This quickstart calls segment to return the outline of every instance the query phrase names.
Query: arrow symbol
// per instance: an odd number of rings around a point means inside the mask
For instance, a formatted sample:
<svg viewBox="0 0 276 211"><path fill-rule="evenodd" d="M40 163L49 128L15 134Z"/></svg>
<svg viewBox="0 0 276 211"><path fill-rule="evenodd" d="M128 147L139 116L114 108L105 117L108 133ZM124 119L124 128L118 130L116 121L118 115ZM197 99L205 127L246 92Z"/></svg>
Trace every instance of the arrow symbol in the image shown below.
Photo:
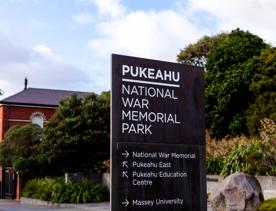
<svg viewBox="0 0 276 211"><path fill-rule="evenodd" d="M129 172L125 171L122 173L122 177L124 177L128 178L128 177L127 173Z"/></svg>
<svg viewBox="0 0 276 211"><path fill-rule="evenodd" d="M129 155L128 151L124 151L126 152L122 153L123 157L124 155L126 159Z"/></svg>
<svg viewBox="0 0 276 211"><path fill-rule="evenodd" d="M127 166L128 162L129 161L123 161L122 166L128 168L128 164Z"/></svg>
<svg viewBox="0 0 276 211"><path fill-rule="evenodd" d="M121 203L126 207L129 205L129 201L126 199L124 199L126 200Z"/></svg>

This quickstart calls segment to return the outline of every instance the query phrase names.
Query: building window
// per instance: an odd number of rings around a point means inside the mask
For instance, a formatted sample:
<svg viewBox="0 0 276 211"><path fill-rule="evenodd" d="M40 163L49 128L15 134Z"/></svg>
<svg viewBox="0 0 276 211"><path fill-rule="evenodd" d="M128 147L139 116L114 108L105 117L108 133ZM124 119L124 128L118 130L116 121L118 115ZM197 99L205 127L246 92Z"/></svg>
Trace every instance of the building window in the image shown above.
<svg viewBox="0 0 276 211"><path fill-rule="evenodd" d="M37 124L38 125L42 128L43 128L44 120L45 122L45 117L43 113L39 112L36 112L32 114L31 117L31 121L33 124Z"/></svg>

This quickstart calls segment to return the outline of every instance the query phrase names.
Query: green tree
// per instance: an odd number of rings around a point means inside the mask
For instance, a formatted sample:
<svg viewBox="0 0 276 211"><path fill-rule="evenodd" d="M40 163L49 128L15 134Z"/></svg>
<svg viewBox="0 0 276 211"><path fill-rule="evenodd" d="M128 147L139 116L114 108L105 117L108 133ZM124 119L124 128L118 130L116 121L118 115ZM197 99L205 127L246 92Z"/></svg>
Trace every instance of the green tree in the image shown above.
<svg viewBox="0 0 276 211"><path fill-rule="evenodd" d="M177 56L177 60L179 63L191 65L195 65L204 67L206 63L209 54L211 50L215 48L215 47L226 39L228 35L227 33L222 33L212 36L205 36L198 40L196 43L187 45L184 49L181 50Z"/></svg>
<svg viewBox="0 0 276 211"><path fill-rule="evenodd" d="M224 41L218 45L210 52L206 65L206 69L205 82L206 80L205 97L206 127L210 129L212 136L220 139L226 135L238 135L242 133L247 133L245 112L248 108L253 96L249 89L250 84L255 71L254 64L254 57L258 56L263 49L267 47L261 38L248 32L245 32L238 29L232 31Z"/></svg>
<svg viewBox="0 0 276 211"><path fill-rule="evenodd" d="M258 129L260 125L260 120L266 118L272 119L276 123L276 48L269 48L264 50L258 58L256 58L255 73L252 82L249 87L250 91L254 94L254 102L250 106L247 112L247 125L251 135L255 135L258 134Z"/></svg>
<svg viewBox="0 0 276 211"><path fill-rule="evenodd" d="M38 158L44 158L51 167L51 171L62 172L84 172L95 171L99 164L104 160L109 158L109 100L110 98L109 93L104 93L99 96L95 94L90 94L83 98L74 95L62 101L55 115L45 128L45 131Z"/></svg>
<svg viewBox="0 0 276 211"><path fill-rule="evenodd" d="M30 170L32 161L31 157L38 147L41 141L42 130L39 125L33 124L22 126L15 126L9 129L5 135L5 139L0 145L0 161L1 165L8 166L13 166L16 170L20 170L25 172Z"/></svg>

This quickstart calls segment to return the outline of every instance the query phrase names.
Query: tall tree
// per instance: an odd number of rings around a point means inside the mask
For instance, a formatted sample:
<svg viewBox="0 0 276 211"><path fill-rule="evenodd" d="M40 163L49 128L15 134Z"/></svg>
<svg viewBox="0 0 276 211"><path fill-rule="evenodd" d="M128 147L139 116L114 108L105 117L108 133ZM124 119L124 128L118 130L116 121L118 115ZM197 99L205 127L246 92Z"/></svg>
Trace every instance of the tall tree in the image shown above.
<svg viewBox="0 0 276 211"><path fill-rule="evenodd" d="M177 61L180 63L184 64L200 66L204 67L206 63L209 54L211 50L215 48L215 47L226 39L228 35L227 33L222 33L212 36L205 36L200 39L195 43L187 45L184 49L181 50L177 56Z"/></svg>
<svg viewBox="0 0 276 211"><path fill-rule="evenodd" d="M62 101L54 117L45 128L45 136L43 137L43 141L40 148L40 155L46 159L54 171L73 172L77 172L81 171L86 172L96 170L98 164L104 160L109 158L109 100L110 98L108 93L103 93L102 95L90 94L83 98L74 95Z"/></svg>
<svg viewBox="0 0 276 211"><path fill-rule="evenodd" d="M255 74L249 88L254 95L254 102L250 106L247 112L247 124L251 135L255 135L258 133L258 129L260 125L260 120L267 118L271 119L276 122L276 48L268 48L263 51L260 56L256 58Z"/></svg>
<svg viewBox="0 0 276 211"><path fill-rule="evenodd" d="M218 45L210 52L206 65L206 69L207 69L205 77L206 81L205 96L206 126L210 129L213 136L218 138L222 138L226 135L238 135L242 133L247 133L245 112L248 108L253 96L249 89L250 84L255 71L253 58L259 55L262 50L267 47L267 46L261 38L248 32L245 32L237 29L232 31L224 41Z"/></svg>
<svg viewBox="0 0 276 211"><path fill-rule="evenodd" d="M9 166L13 166L16 170L20 170L24 173L32 171L34 166L33 167L34 162L32 160L32 156L38 147L41 141L42 131L39 125L33 124L22 126L16 126L12 127L6 132L5 137L5 141L0 144L0 161L1 165Z"/></svg>

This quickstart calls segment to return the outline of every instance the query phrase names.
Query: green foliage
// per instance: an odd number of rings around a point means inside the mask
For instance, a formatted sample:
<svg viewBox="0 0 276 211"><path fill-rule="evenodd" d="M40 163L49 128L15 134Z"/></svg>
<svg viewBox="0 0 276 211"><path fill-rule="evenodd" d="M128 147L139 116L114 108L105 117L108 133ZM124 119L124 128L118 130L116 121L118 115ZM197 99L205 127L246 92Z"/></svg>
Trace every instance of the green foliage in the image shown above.
<svg viewBox="0 0 276 211"><path fill-rule="evenodd" d="M5 141L0 144L0 164L2 165L15 167L15 170L19 170L24 174L24 178L33 178L34 176L49 175L59 175L65 172L79 172L88 173L102 170L102 162L109 158L109 126L110 92L104 92L100 95L90 94L83 98L74 95L62 101L57 112L49 123L47 124L42 137L42 129L37 125L16 126L10 129L5 135Z"/></svg>
<svg viewBox="0 0 276 211"><path fill-rule="evenodd" d="M22 196L26 197L39 199L47 201L49 201L51 200L52 190L55 184L57 183L56 180L48 178L44 178L46 179L33 179L28 181L25 185L22 191Z"/></svg>
<svg viewBox="0 0 276 211"><path fill-rule="evenodd" d="M237 171L247 173L254 175L269 175L276 176L276 159L275 155L276 151L275 145L271 143L266 143L262 141L248 141L248 144L242 144L235 146L223 160L223 168L221 174L225 176L233 173Z"/></svg>
<svg viewBox="0 0 276 211"><path fill-rule="evenodd" d="M40 143L41 139L42 130L41 127L35 124L28 124L30 125L20 126L15 126L9 129L5 135L5 141L9 146L13 154L18 156L25 157L29 157L31 154L34 148Z"/></svg>
<svg viewBox="0 0 276 211"><path fill-rule="evenodd" d="M53 196L52 200L53 202L66 203L82 203L95 202L99 202L108 200L109 196L108 190L103 186L99 184L95 184L86 182L80 182L78 183L72 181L67 184L63 184L57 185L53 187Z"/></svg>
<svg viewBox="0 0 276 211"><path fill-rule="evenodd" d="M33 162L31 157L33 153L38 147L41 141L42 130L39 125L33 124L22 126L15 126L9 129L5 135L5 141L0 144L0 161L1 165L10 166L14 166L16 170L26 171L33 166Z"/></svg>
<svg viewBox="0 0 276 211"><path fill-rule="evenodd" d="M109 193L106 187L102 186L102 185L84 181L79 182L75 181L71 181L67 184L63 182L60 178L56 179L45 178L43 179L35 179L28 181L24 187L22 192L22 196L60 203L83 203L96 202L107 201L109 198Z"/></svg>
<svg viewBox="0 0 276 211"><path fill-rule="evenodd" d="M249 90L249 86L253 77L255 68L254 57L258 56L263 49L267 47L261 38L248 32L246 32L236 29L231 32L224 41L219 44L210 52L206 65L207 72L205 76L206 82L205 96L206 124L207 128L211 131L213 137L221 138L227 135L238 135L242 133L246 134L247 132L245 112L248 108L249 103L252 99L252 94Z"/></svg>
<svg viewBox="0 0 276 211"><path fill-rule="evenodd" d="M208 37L210 36L205 36L200 39L195 43L194 44L190 44L187 46L182 50L180 52L177 56L177 61L180 63L190 65L195 65L204 67L206 63L207 58L211 50L215 48L215 47L226 39L228 35L227 33L221 33L214 36Z"/></svg>
<svg viewBox="0 0 276 211"><path fill-rule="evenodd" d="M276 209L276 198L271 198L273 199L269 199L265 201L258 207L256 211L275 211Z"/></svg>
<svg viewBox="0 0 276 211"><path fill-rule="evenodd" d="M0 145L0 161L1 165L6 166L11 166L12 164L12 160L11 162L12 158L11 151L8 144L4 142L1 142Z"/></svg>
<svg viewBox="0 0 276 211"><path fill-rule="evenodd" d="M105 92L100 95L90 94L83 98L74 95L62 101L55 115L45 128L45 134L41 143L37 157L37 159L44 160L50 168L51 172L65 172L96 171L102 163L102 161L109 158L109 108L110 92Z"/></svg>
<svg viewBox="0 0 276 211"><path fill-rule="evenodd" d="M266 141L255 139L249 139L244 136L240 136L242 137L229 138L221 140L220 141L207 139L206 144L206 166L208 174L220 174L226 176L237 171L249 173L253 175L276 175L276 142L266 139ZM266 125L271 123L265 120Z"/></svg>
<svg viewBox="0 0 276 211"><path fill-rule="evenodd" d="M190 44L180 51L176 59L180 63L205 67L206 71L205 78L206 83L205 96L206 126L210 132L212 137L220 139L228 135L235 136L243 134L247 136L249 135L259 135L260 120L267 118L276 121L276 62L276 49L269 46L259 37L248 32L237 29L229 33L222 33L211 37L207 36L203 37L195 43Z"/></svg>
<svg viewBox="0 0 276 211"><path fill-rule="evenodd" d="M214 175L219 175L223 168L223 159L221 158L209 156L207 156L206 161L206 166L207 174Z"/></svg>
<svg viewBox="0 0 276 211"><path fill-rule="evenodd" d="M254 95L254 102L250 106L247 112L247 124L249 131L251 135L258 135L258 130L260 126L260 120L264 118L268 118L276 122L276 62L276 48L266 48L261 54L257 59L256 57L255 66L256 72L250 85L249 89Z"/></svg>

